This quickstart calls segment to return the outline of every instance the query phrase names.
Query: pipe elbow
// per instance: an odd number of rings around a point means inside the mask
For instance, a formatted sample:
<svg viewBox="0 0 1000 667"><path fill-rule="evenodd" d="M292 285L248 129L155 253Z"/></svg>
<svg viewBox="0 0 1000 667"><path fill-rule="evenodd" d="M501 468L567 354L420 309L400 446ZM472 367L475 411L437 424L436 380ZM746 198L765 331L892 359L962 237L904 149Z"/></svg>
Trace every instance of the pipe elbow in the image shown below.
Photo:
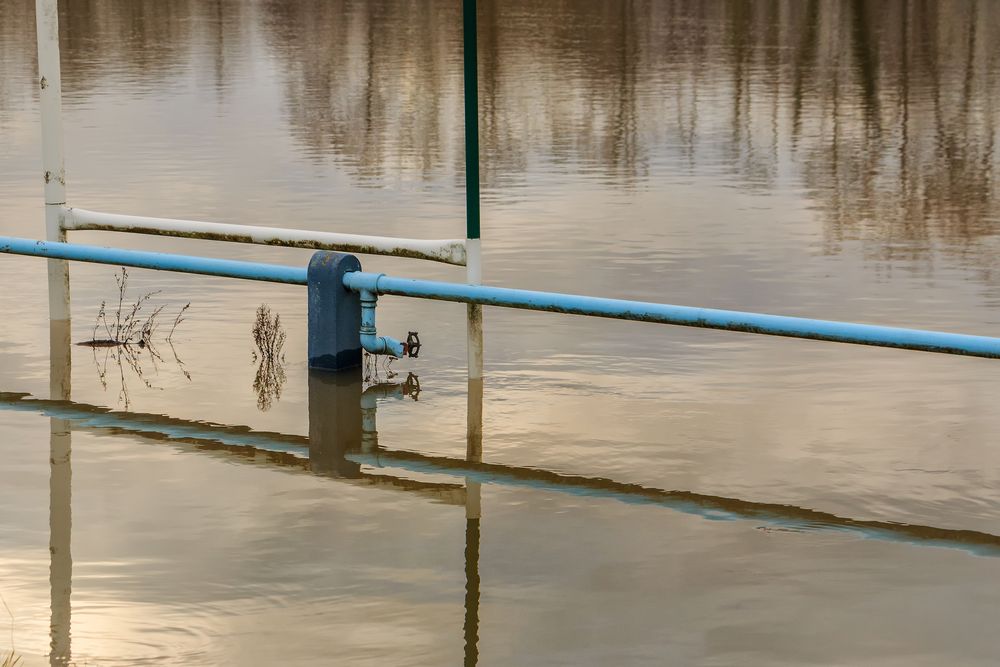
<svg viewBox="0 0 1000 667"><path fill-rule="evenodd" d="M386 355L398 358L404 357L405 347L403 343L391 337L377 335L375 320L375 313L377 302L377 294L373 291L363 288L360 292L361 313L360 341L363 349L373 355Z"/></svg>
<svg viewBox="0 0 1000 667"><path fill-rule="evenodd" d="M362 333L360 337L363 349L374 355L388 355L396 358L400 358L404 356L404 351L403 344L399 341L393 338L386 336L378 336L372 333Z"/></svg>

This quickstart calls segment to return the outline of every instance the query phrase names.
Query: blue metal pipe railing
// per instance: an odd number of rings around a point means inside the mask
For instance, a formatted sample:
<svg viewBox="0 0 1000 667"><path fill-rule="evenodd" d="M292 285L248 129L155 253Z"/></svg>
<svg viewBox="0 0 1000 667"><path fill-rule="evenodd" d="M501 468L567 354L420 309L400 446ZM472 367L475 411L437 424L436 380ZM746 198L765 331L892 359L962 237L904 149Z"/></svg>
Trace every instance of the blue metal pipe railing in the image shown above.
<svg viewBox="0 0 1000 667"><path fill-rule="evenodd" d="M262 281L306 285L307 281L307 272L305 268L173 254L119 249L88 245L41 241L12 237L0 237L0 253L4 253L142 268Z"/></svg>
<svg viewBox="0 0 1000 667"><path fill-rule="evenodd" d="M366 272L353 272L344 275L344 285L353 291L369 291L374 293L554 312L771 335L991 358L1000 358L1000 338L752 313L524 290L400 278Z"/></svg>
<svg viewBox="0 0 1000 667"><path fill-rule="evenodd" d="M771 335L1000 359L1000 338L724 310L533 291L400 278L357 271L344 274L343 285L352 291L403 296L523 309L554 312ZM0 253L7 253L264 281L304 285L308 283L306 268L217 259L5 237L0 237Z"/></svg>

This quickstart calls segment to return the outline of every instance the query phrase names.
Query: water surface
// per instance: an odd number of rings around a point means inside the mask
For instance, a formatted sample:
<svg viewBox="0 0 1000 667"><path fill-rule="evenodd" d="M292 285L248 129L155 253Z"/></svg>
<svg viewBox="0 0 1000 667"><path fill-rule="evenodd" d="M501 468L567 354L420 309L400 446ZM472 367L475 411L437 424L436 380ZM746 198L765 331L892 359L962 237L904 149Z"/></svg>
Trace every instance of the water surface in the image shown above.
<svg viewBox="0 0 1000 667"><path fill-rule="evenodd" d="M394 384L415 373L421 390L382 387L342 415L320 408L361 389L311 384L305 360L305 293L301 288L134 270L129 277L133 297L153 290L169 315L192 303L161 361L141 356L142 375L95 349L72 347L72 405L52 403L44 262L4 256L0 268L0 446L6 481L0 488L0 592L14 617L14 646L28 664L808 664L993 664L1000 645L992 622L999 602L1000 464L997 366L983 360L513 311L487 310L482 452L468 451L463 305L384 297L378 323L390 335L420 330L421 358L394 364ZM1000 9L992 2L644 1L533 2L481 0L479 12L484 275L489 284L992 335L1000 331L1000 213L994 149L1000 124ZM96 210L295 228L434 238L463 236L464 194L460 2L110 0L60 4L69 203ZM39 238L44 234L31 0L0 3L0 234ZM75 231L73 241L304 265L309 251ZM117 300L113 266L72 266L73 342L90 339L101 302ZM252 330L261 304L280 315L286 335L281 375L261 375ZM444 280L463 280L460 267L364 256L365 270ZM364 450L345 457L338 447L353 437Z"/></svg>

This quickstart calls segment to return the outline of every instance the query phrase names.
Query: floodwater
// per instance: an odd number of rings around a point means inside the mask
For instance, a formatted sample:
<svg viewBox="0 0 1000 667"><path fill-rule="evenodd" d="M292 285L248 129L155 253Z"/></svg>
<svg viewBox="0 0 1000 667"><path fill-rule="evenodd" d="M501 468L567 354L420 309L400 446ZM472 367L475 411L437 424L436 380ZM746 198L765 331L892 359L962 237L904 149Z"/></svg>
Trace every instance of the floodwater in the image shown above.
<svg viewBox="0 0 1000 667"><path fill-rule="evenodd" d="M304 288L130 270L125 301L158 290L141 312L162 306L156 353L65 345L67 332L54 331L51 364L44 261L1 256L0 322L0 653L13 649L29 665L213 665L996 664L1000 599L1000 368L996 361L517 311L486 310L481 451L476 433L476 388L465 381L464 305L383 297L378 326L391 335L420 331L421 357L372 370L363 386L307 373ZM1000 334L1000 193L994 177L1000 113L1000 4L993 2L637 1L546 2L479 0L484 276L488 284L992 335ZM77 0L60 3L68 198L72 205L101 211L433 239L464 236L464 195L460 2L453 0L362 2L323 0ZM0 2L0 234L44 237L32 1ZM72 241L305 265L309 251L75 231ZM102 301L112 319L118 298L114 266L72 265L72 343L92 339ZM463 269L413 260L362 257L366 270L460 282ZM163 338L187 302L170 344Z"/></svg>

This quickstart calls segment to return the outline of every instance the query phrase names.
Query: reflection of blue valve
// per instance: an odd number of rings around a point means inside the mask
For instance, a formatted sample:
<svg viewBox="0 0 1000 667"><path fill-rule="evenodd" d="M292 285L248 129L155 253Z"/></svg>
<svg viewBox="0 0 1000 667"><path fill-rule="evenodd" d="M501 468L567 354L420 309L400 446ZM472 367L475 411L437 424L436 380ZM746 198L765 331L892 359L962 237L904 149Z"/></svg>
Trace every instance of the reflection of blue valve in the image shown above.
<svg viewBox="0 0 1000 667"><path fill-rule="evenodd" d="M418 397L421 390L418 376L412 373L408 373L408 375L402 386L402 392L404 396L408 396L414 401L418 400Z"/></svg>
<svg viewBox="0 0 1000 667"><path fill-rule="evenodd" d="M406 341L403 345L404 354L409 357L414 358L418 357L421 344L419 338L418 332L410 331L408 333Z"/></svg>

